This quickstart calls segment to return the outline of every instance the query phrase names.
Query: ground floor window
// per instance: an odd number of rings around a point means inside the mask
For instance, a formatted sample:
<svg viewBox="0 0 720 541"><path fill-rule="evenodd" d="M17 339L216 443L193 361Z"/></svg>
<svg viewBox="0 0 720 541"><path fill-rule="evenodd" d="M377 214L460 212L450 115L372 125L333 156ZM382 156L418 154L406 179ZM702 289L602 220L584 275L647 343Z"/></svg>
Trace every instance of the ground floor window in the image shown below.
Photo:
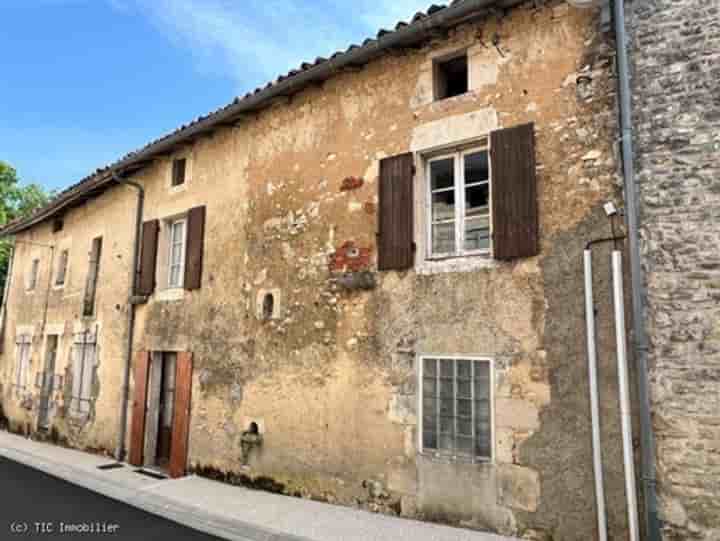
<svg viewBox="0 0 720 541"><path fill-rule="evenodd" d="M445 357L427 356L420 359L421 405L422 414L421 439L421 450L425 453L433 453L489 461L493 459L493 413L492 362L488 359L460 357Z"/></svg>
<svg viewBox="0 0 720 541"><path fill-rule="evenodd" d="M92 391L96 362L96 353L97 349L96 338L96 333L89 331L78 333L75 334L72 352L72 393L70 407L71 414L79 416L88 414L90 410Z"/></svg>
<svg viewBox="0 0 720 541"><path fill-rule="evenodd" d="M23 390L27 387L30 368L32 337L28 334L19 334L16 339L16 360L15 381L16 389Z"/></svg>

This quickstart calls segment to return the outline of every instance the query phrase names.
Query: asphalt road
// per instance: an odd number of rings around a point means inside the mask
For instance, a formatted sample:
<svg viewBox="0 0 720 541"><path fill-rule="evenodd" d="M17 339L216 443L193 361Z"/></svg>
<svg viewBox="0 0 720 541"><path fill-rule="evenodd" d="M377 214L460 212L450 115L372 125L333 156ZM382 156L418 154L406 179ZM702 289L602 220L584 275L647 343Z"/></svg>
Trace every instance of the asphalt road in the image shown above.
<svg viewBox="0 0 720 541"><path fill-rule="evenodd" d="M218 538L179 525L120 502L110 499L9 460L0 456L0 541L42 540L89 541L99 540L116 541L218 541Z"/></svg>

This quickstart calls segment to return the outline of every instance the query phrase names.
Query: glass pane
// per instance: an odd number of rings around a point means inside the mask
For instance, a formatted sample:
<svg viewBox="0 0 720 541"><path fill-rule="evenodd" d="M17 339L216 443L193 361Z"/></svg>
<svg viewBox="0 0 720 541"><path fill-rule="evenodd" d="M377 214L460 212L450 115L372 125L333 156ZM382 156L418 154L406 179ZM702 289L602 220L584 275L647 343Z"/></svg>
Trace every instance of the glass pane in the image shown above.
<svg viewBox="0 0 720 541"><path fill-rule="evenodd" d="M173 266L171 267L170 276L170 285L173 286L178 286L179 284L180 267L178 266Z"/></svg>
<svg viewBox="0 0 720 541"><path fill-rule="evenodd" d="M480 401L476 401L475 412L476 418L478 423L488 421L490 418L490 406L489 401L485 400Z"/></svg>
<svg viewBox="0 0 720 541"><path fill-rule="evenodd" d="M454 378L454 360L450 359L444 359L440 361L441 369L441 377L447 377Z"/></svg>
<svg viewBox="0 0 720 541"><path fill-rule="evenodd" d="M489 217L483 217L481 218L468 219L465 223L465 250L475 250L488 249L490 245L490 238Z"/></svg>
<svg viewBox="0 0 720 541"><path fill-rule="evenodd" d="M488 437L483 437L477 440L476 449L476 455L482 457L491 458L491 452L490 441Z"/></svg>
<svg viewBox="0 0 720 541"><path fill-rule="evenodd" d="M475 361L475 375L477 379L489 379L490 371L490 367L488 362L480 361Z"/></svg>
<svg viewBox="0 0 720 541"><path fill-rule="evenodd" d="M454 186L454 158L446 158L448 159L437 160L430 163L431 190L435 190L452 187Z"/></svg>
<svg viewBox="0 0 720 541"><path fill-rule="evenodd" d="M457 430L459 435L472 436L472 421L469 419L465 419L457 418Z"/></svg>
<svg viewBox="0 0 720 541"><path fill-rule="evenodd" d="M489 184L481 184L483 185L472 186L465 189L465 201L466 217L468 218L480 216L485 216L489 214Z"/></svg>
<svg viewBox="0 0 720 541"><path fill-rule="evenodd" d="M433 399L423 399L423 426L427 429L436 430L437 426L437 400Z"/></svg>
<svg viewBox="0 0 720 541"><path fill-rule="evenodd" d="M458 452L465 454L471 455L473 452L473 441L472 437L466 437L458 436L457 441L457 448Z"/></svg>
<svg viewBox="0 0 720 541"><path fill-rule="evenodd" d="M454 416L454 408L452 399L441 399L440 404L440 414L443 416L450 417Z"/></svg>
<svg viewBox="0 0 720 541"><path fill-rule="evenodd" d="M458 377L463 378L472 378L472 366L471 361L465 360L457 360L457 371Z"/></svg>
<svg viewBox="0 0 720 541"><path fill-rule="evenodd" d="M437 224L432 226L432 252L436 254L455 253L455 222L448 222L450 223Z"/></svg>
<svg viewBox="0 0 720 541"><path fill-rule="evenodd" d="M438 449L437 440L437 434L434 432L425 430L423 434L423 447L427 449Z"/></svg>
<svg viewBox="0 0 720 541"><path fill-rule="evenodd" d="M454 384L452 379L440 379L440 397L445 398L452 399L454 396Z"/></svg>
<svg viewBox="0 0 720 541"><path fill-rule="evenodd" d="M436 374L437 361L434 359L425 359L423 369L424 375L429 377L432 376L434 377Z"/></svg>
<svg viewBox="0 0 720 541"><path fill-rule="evenodd" d="M452 451L454 448L454 434L446 434L440 433L438 436L438 449Z"/></svg>
<svg viewBox="0 0 720 541"><path fill-rule="evenodd" d="M423 379L423 395L427 397L432 397L437 396L437 381L434 377L428 378L427 377Z"/></svg>
<svg viewBox="0 0 720 541"><path fill-rule="evenodd" d="M472 399L472 391L471 380L464 380L458 379L457 384L457 394L458 398L465 398Z"/></svg>
<svg viewBox="0 0 720 541"><path fill-rule="evenodd" d="M440 417L440 432L448 434L454 434L455 428L455 419L452 417Z"/></svg>
<svg viewBox="0 0 720 541"><path fill-rule="evenodd" d="M447 220L451 220L455 218L455 191L453 190L438 192L432 194L432 216L433 222Z"/></svg>
<svg viewBox="0 0 720 541"><path fill-rule="evenodd" d="M459 399L457 402L457 415L460 417L466 417L470 418L472 415L472 401L468 400Z"/></svg>
<svg viewBox="0 0 720 541"><path fill-rule="evenodd" d="M466 155L464 167L465 169L465 184L469 184L490 179L489 178L489 172L488 151L482 151L480 152Z"/></svg>

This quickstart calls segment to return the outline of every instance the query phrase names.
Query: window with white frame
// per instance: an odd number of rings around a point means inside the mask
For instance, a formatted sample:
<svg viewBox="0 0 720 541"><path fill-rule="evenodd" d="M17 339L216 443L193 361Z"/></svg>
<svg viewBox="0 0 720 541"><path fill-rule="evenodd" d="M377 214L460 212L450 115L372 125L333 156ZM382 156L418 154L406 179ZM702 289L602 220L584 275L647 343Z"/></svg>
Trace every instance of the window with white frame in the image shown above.
<svg viewBox="0 0 720 541"><path fill-rule="evenodd" d="M39 269L39 263L40 263L39 259L33 259L31 265L30 272L28 277L27 288L28 291L32 291L36 288L38 279Z"/></svg>
<svg viewBox="0 0 720 541"><path fill-rule="evenodd" d="M427 162L428 196L428 216L429 256L436 258L488 253L491 248L491 233L490 208L491 188L489 155L486 148L473 148L431 158Z"/></svg>
<svg viewBox="0 0 720 541"><path fill-rule="evenodd" d="M186 235L186 218L170 221L168 240L169 247L168 252L168 288L179 288L183 287L184 279L185 257Z"/></svg>
<svg viewBox="0 0 720 541"><path fill-rule="evenodd" d="M488 359L482 359L462 357L422 357L420 361L421 401L422 418L421 435L421 448L423 453L460 457L474 460L489 461L493 460L493 413L492 362Z"/></svg>
<svg viewBox="0 0 720 541"><path fill-rule="evenodd" d="M30 366L32 339L31 335L27 334L21 334L16 337L16 363L15 384L18 389L25 389L27 385L30 370Z"/></svg>
<svg viewBox="0 0 720 541"><path fill-rule="evenodd" d="M72 352L72 390L70 408L71 415L87 415L90 410L92 391L96 361L96 353L97 349L96 338L96 333L89 331L79 333L75 333Z"/></svg>

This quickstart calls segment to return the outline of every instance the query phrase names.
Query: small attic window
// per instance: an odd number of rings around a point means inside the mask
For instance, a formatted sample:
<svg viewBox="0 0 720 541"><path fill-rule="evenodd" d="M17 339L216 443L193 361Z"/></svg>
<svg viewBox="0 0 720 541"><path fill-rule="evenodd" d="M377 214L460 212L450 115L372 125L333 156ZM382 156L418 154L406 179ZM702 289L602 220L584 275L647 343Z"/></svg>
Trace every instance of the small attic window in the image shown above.
<svg viewBox="0 0 720 541"><path fill-rule="evenodd" d="M266 293L263 299L262 316L264 321L268 321L273 318L275 307L275 299L273 293Z"/></svg>
<svg viewBox="0 0 720 541"><path fill-rule="evenodd" d="M64 222L62 218L56 218L52 223L52 232L55 233L62 231L64 226Z"/></svg>
<svg viewBox="0 0 720 541"><path fill-rule="evenodd" d="M436 61L435 64L435 96L436 100L441 100L461 95L469 91L469 82L468 61L467 52L463 50L462 54Z"/></svg>
<svg viewBox="0 0 720 541"><path fill-rule="evenodd" d="M180 186L184 184L186 180L186 160L187 159L183 158L173 160L172 167L172 178L171 183L172 187Z"/></svg>

